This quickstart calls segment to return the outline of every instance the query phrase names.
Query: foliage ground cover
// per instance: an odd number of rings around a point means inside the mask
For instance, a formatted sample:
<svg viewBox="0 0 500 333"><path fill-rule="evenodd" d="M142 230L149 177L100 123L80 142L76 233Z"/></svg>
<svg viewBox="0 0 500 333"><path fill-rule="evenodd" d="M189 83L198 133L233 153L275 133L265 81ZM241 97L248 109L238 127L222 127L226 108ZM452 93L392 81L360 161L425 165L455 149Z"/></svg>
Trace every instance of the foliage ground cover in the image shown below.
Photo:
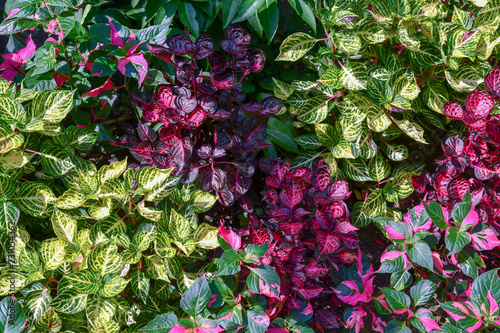
<svg viewBox="0 0 500 333"><path fill-rule="evenodd" d="M495 332L500 329L500 239L500 71L498 67L500 0L229 0L191 1L7 0L0 31L6 42L0 66L0 324L4 332L172 332L176 333L397 332ZM425 150L426 159L416 159L419 150Z"/></svg>

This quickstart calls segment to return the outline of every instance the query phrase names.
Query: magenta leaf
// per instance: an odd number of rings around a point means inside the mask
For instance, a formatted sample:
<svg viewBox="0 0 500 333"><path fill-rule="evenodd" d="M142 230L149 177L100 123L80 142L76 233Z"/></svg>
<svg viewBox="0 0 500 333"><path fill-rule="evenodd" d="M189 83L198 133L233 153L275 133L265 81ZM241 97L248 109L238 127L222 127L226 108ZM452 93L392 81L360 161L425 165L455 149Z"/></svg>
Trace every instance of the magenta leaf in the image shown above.
<svg viewBox="0 0 500 333"><path fill-rule="evenodd" d="M480 314L473 304L468 301L464 302L455 302L439 303L443 309L452 319L456 321L464 328L466 332L475 332L482 326L483 322Z"/></svg>
<svg viewBox="0 0 500 333"><path fill-rule="evenodd" d="M500 98L500 69L499 69L497 64L494 65L493 71L485 76L484 83L486 90L493 96L497 98Z"/></svg>
<svg viewBox="0 0 500 333"><path fill-rule="evenodd" d="M231 230L226 229L222 224L218 229L218 234L224 241L230 245L233 250L237 250L241 248L241 237L234 232L235 231Z"/></svg>

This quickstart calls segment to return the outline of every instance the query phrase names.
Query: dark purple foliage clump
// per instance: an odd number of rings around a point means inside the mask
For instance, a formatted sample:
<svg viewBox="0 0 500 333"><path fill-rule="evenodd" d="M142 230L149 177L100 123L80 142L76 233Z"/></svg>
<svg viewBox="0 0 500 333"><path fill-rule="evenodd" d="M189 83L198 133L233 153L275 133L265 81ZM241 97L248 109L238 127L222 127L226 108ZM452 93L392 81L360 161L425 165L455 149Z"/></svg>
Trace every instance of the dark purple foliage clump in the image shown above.
<svg viewBox="0 0 500 333"><path fill-rule="evenodd" d="M249 190L257 162L255 158L257 153L268 145L265 142L268 117L279 112L283 106L283 101L270 96L260 102L242 103L245 98L245 93L241 91L241 81L247 74L260 72L264 66L266 58L262 50L247 48L251 38L241 27L233 25L226 29L226 39L221 42L221 48L227 53L226 57L214 50L214 44L212 38L203 34L195 41L191 41L188 35L174 35L166 41L166 46L148 45L149 50L155 55L176 67L176 80L172 84L159 87L156 94L134 96L142 111L143 120L152 124L160 122L157 132L145 124L139 124L137 132L133 131L120 138L118 144L129 149L142 166L153 166L161 168L174 168L174 174L182 176L181 182L190 183L198 179L203 191L216 192L219 196L219 201L225 206L231 206ZM243 201L244 208L251 211L252 205ZM202 67L200 60L206 59L207 68Z"/></svg>
<svg viewBox="0 0 500 333"><path fill-rule="evenodd" d="M350 213L344 201L350 196L348 183L342 180L332 181L329 167L321 158L314 160L312 168L298 168L291 170L288 162L270 158L263 158L260 162L261 169L268 174L264 194L265 216L261 218L251 218L248 229L250 243L259 244L271 243L268 253L262 259L265 263L273 266L281 277L281 297L276 307L284 309L288 314L300 312L312 316L312 322L316 322L324 327L333 327L337 325L332 310L336 305L330 272L331 268L341 262L351 262L356 256L351 250L357 246L356 228L349 222Z"/></svg>
<svg viewBox="0 0 500 333"><path fill-rule="evenodd" d="M420 176L413 177L413 184L416 192L425 195L426 199L438 201L441 205L451 210L455 204L459 203L467 192L471 192L473 201L482 223L492 225L500 232L500 116L491 114L492 110L498 105L500 93L500 71L496 65L493 72L485 77L485 86L488 92L477 90L468 95L465 101L465 110L459 103L451 101L444 105L443 111L446 116L453 119L461 120L469 127L468 131L463 133L463 139L456 135L448 138L442 145L444 155L436 159L435 163L438 167L432 175L425 170Z"/></svg>

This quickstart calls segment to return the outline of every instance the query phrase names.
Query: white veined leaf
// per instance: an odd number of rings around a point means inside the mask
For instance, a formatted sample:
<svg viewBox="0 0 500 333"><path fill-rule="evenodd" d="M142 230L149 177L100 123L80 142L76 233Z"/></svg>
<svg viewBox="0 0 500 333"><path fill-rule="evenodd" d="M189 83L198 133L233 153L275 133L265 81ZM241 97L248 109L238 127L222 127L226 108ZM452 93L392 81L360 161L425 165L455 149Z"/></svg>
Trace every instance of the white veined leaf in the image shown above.
<svg viewBox="0 0 500 333"><path fill-rule="evenodd" d="M51 220L53 229L56 235L63 240L72 243L74 237L77 230L77 223L76 219L62 211L56 208L55 208L52 215Z"/></svg>
<svg viewBox="0 0 500 333"><path fill-rule="evenodd" d="M104 298L99 295L97 295L92 298L88 299L86 307L86 315L88 320L93 328L96 329L104 325L111 320L115 313L116 309L116 305L110 300Z"/></svg>
<svg viewBox="0 0 500 333"><path fill-rule="evenodd" d="M40 216L44 214L47 208L49 203L52 203L55 199L54 195L50 188L46 185L42 183L32 182L23 182L20 187L16 197L14 199L17 203L23 212L33 216Z"/></svg>
<svg viewBox="0 0 500 333"><path fill-rule="evenodd" d="M276 61L295 61L303 57L316 43L317 39L305 33L297 32L287 37L283 42L280 47L280 53L276 59Z"/></svg>
<svg viewBox="0 0 500 333"><path fill-rule="evenodd" d="M218 232L217 228L204 223L197 228L194 238L194 241L197 247L205 249L216 249L219 245L217 236Z"/></svg>
<svg viewBox="0 0 500 333"><path fill-rule="evenodd" d="M116 274L107 274L103 279L101 288L99 290L99 294L103 297L108 298L116 296L123 291L129 282L129 281L120 276Z"/></svg>
<svg viewBox="0 0 500 333"><path fill-rule="evenodd" d="M15 123L19 122L23 123L25 118L25 111L21 103L13 99L6 97L0 97L0 120L9 123Z"/></svg>
<svg viewBox="0 0 500 333"><path fill-rule="evenodd" d="M54 270L58 268L64 261L66 252L65 249L65 244L63 240L56 238L52 238L43 241L40 246L39 253L42 261L44 265L45 270Z"/></svg>
<svg viewBox="0 0 500 333"><path fill-rule="evenodd" d="M68 314L74 314L82 311L86 308L87 300L88 295L79 293L73 288L65 288L51 303L51 305L56 311Z"/></svg>
<svg viewBox="0 0 500 333"><path fill-rule="evenodd" d="M369 194L363 205L361 212L371 217L376 217L381 215L384 213L386 206L386 202L383 194L383 190L376 190Z"/></svg>
<svg viewBox="0 0 500 333"><path fill-rule="evenodd" d="M41 91L34 98L32 103L33 115L48 123L58 123L64 119L71 109L73 102L73 96L76 90L68 91L60 90L58 91Z"/></svg>

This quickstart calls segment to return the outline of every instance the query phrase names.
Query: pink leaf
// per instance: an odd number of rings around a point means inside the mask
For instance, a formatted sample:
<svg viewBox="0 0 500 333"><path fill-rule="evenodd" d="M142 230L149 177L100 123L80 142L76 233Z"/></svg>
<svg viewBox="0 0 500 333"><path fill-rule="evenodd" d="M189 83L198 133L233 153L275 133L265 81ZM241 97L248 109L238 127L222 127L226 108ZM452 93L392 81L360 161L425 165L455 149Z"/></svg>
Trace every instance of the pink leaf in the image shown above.
<svg viewBox="0 0 500 333"><path fill-rule="evenodd" d="M436 330L443 331L435 321L432 317L432 314L430 310L426 309L420 309L417 313L417 317L421 322L426 330L429 332L433 330Z"/></svg>
<svg viewBox="0 0 500 333"><path fill-rule="evenodd" d="M491 294L488 290L487 297L487 302L486 302L481 305L481 311L488 317L492 318L496 318L498 315L499 308L498 304Z"/></svg>
<svg viewBox="0 0 500 333"><path fill-rule="evenodd" d="M372 329L376 332L380 333L384 333L385 331L386 322L381 319L380 317L376 316L374 312L370 311L372 318Z"/></svg>
<svg viewBox="0 0 500 333"><path fill-rule="evenodd" d="M109 17L108 16L109 27L110 25L110 30L111 44L119 47L124 48L125 44L124 46L123 40L116 28Z"/></svg>
<svg viewBox="0 0 500 333"><path fill-rule="evenodd" d="M241 237L231 230L226 230L224 226L225 225L220 224L222 225L218 228L218 235L222 238L235 250L237 250L241 248Z"/></svg>
<svg viewBox="0 0 500 333"><path fill-rule="evenodd" d="M69 77L62 74L55 72L54 74L53 72L53 77L57 85L60 87L65 83L68 78Z"/></svg>
<svg viewBox="0 0 500 333"><path fill-rule="evenodd" d="M126 70L126 66L128 63L132 63L137 71L139 75L139 85L141 85L145 78L147 74L148 70L148 64L143 54L135 54L130 56L129 56L118 60L118 69L121 73L125 75Z"/></svg>
<svg viewBox="0 0 500 333"><path fill-rule="evenodd" d="M180 326L176 324L177 325L175 325L170 329L169 333L185 333L186 331L186 329L185 328Z"/></svg>
<svg viewBox="0 0 500 333"><path fill-rule="evenodd" d="M272 329L268 329L267 328L266 333L288 333L289 331L287 329L283 328L270 328Z"/></svg>
<svg viewBox="0 0 500 333"><path fill-rule="evenodd" d="M109 77L104 84L84 94L82 97L89 96L94 98L98 96L100 94L105 91L110 90L116 89L115 85L114 87L111 81L111 77Z"/></svg>
<svg viewBox="0 0 500 333"><path fill-rule="evenodd" d="M356 333L359 333L364 326L364 322L363 319L367 314L367 312L363 310L362 306L355 306L350 316L346 321L347 326L350 328L354 328Z"/></svg>
<svg viewBox="0 0 500 333"><path fill-rule="evenodd" d="M6 20L8 19L20 11L20 9L15 9L11 11L10 11L6 18L4 19Z"/></svg>
<svg viewBox="0 0 500 333"><path fill-rule="evenodd" d="M476 226L479 220L479 218L478 214L474 208L472 208L467 215L464 220L463 219L462 225L467 225Z"/></svg>
<svg viewBox="0 0 500 333"><path fill-rule="evenodd" d="M489 227L485 229L476 233L470 234L473 246L477 251L492 250L499 246L500 246L500 242L497 237L494 233L492 229Z"/></svg>
<svg viewBox="0 0 500 333"><path fill-rule="evenodd" d="M386 224L386 231L391 239L405 239L405 237L400 233L390 226L391 225Z"/></svg>

